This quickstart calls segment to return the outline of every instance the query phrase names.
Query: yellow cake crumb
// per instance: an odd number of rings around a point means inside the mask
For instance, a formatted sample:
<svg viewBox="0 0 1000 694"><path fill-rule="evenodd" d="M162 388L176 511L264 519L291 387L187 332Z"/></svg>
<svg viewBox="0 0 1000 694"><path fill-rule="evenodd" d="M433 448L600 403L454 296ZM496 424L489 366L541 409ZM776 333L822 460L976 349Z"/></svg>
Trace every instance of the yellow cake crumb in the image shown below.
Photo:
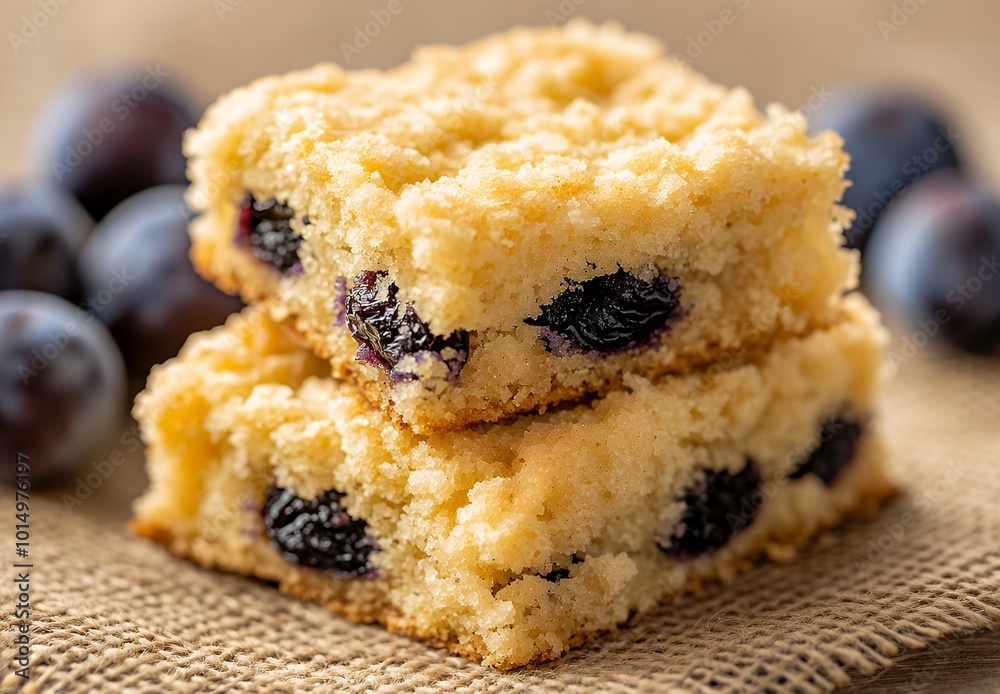
<svg viewBox="0 0 1000 694"><path fill-rule="evenodd" d="M457 429L621 388L623 373L655 378L832 324L837 298L856 283L857 259L839 245L847 213L838 206L848 161L835 134L808 135L804 118L775 106L761 113L745 90L724 88L669 57L663 45L650 37L580 20L559 28L516 29L460 47L423 47L408 63L388 71L346 71L332 63L255 82L220 99L186 140L192 183L187 200L201 215L191 226L195 264L210 280L253 301L264 301L272 318L288 324L340 374L351 377L376 404L419 433ZM574 283L614 273L620 268L638 274L651 268L680 282L684 316L654 343L607 357L582 354L560 357L547 350L538 328L525 324ZM358 345L338 320L338 278L353 279L365 271L386 271L399 288L399 296L438 336L468 330L472 347L457 381L438 373L402 383L354 358ZM249 193L259 200L273 198L294 209L302 271L281 275L235 241L240 206Z"/></svg>
<svg viewBox="0 0 1000 694"><path fill-rule="evenodd" d="M219 329L193 337L177 359L155 370L135 409L148 450L151 487L137 503L133 529L204 565L280 582L282 589L359 620L377 621L503 669L549 659L704 581L730 578L757 555L784 556L819 531L891 494L872 410L879 389L884 338L873 311L856 295L840 305L841 320L806 337L786 339L727 368L652 381L630 375L624 389L592 402L502 424L427 437L394 426L386 413L372 407L351 386L328 375L328 365L292 342L260 309L250 308ZM277 486L308 500L332 489L343 495L343 509L377 539L373 575L353 579L295 565L275 550L262 530L262 506L268 490ZM711 471L738 472L750 464L759 473L760 485L739 509L748 525L715 552L682 560L661 549L683 518L685 494ZM864 426L853 460L828 487L814 474L792 475L820 443L822 422L843 417Z"/></svg>

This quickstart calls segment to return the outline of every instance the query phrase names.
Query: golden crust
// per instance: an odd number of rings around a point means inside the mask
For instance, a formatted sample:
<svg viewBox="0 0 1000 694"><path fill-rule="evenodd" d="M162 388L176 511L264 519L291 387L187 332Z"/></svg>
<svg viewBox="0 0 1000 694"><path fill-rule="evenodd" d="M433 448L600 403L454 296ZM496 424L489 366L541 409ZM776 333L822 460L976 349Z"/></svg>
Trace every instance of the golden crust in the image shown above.
<svg viewBox="0 0 1000 694"><path fill-rule="evenodd" d="M762 114L743 89L726 89L672 60L654 39L580 21L558 29L517 29L461 47L421 49L409 63L390 71L345 72L332 64L256 82L221 98L187 140L192 185L187 199L202 215L191 224L194 263L207 278L253 302L265 302L274 321L292 321L313 350L330 358L336 374L350 373L372 400L419 433L456 430L618 388L624 373L656 377L832 324L837 298L856 281L857 259L839 246L847 213L835 204L843 192L847 158L834 134L809 138L804 119L775 107ZM523 323L573 283L618 271L619 267L638 274L654 269L679 280L686 314L655 347L633 355L555 357L544 350L538 332ZM397 383L352 359L357 346L334 320L335 281L371 270L388 271L402 297L438 335L467 329L476 345L457 384L425 373L420 382ZM292 222L302 237L303 273L283 278L233 243L239 204L247 193L286 201L310 223Z"/></svg>

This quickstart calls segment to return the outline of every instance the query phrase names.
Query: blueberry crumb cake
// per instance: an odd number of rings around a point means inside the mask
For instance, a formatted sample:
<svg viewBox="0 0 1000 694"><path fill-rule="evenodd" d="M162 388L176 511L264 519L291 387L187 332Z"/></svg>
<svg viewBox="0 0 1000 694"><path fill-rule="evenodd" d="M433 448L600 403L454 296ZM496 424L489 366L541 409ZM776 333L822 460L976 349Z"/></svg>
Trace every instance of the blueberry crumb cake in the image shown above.
<svg viewBox="0 0 1000 694"><path fill-rule="evenodd" d="M190 179L189 202L200 214L192 226L195 265L221 287L260 305L379 407L420 435L461 429L612 392L637 377L654 378L710 364L720 356L755 349L834 325L839 296L856 282L856 258L839 245L848 214L838 206L848 159L831 132L809 138L803 119L776 106L760 112L744 89L725 89L670 58L655 39L580 20L560 28L516 29L461 47L423 47L407 63L390 71L346 71L332 64L257 81L220 99L186 140Z"/></svg>
<svg viewBox="0 0 1000 694"><path fill-rule="evenodd" d="M176 360L155 369L135 409L147 445L151 487L137 503L133 530L204 566L255 576L358 621L375 621L502 669L546 661L708 581L728 580L760 554L783 560L811 537L851 515L870 510L894 490L886 476L873 408L882 374L883 335L876 315L858 295L834 303L828 324L805 335L784 335L762 350L745 352L733 365L652 379L626 372L619 388L601 397L462 431L425 435L395 425L392 414L371 405L352 383L331 375L330 363L300 345L293 331L271 320L268 307L250 307L220 328L193 336ZM615 280L654 296L667 287L652 276L641 288L630 272ZM389 302L394 292L377 275L368 291Z"/></svg>

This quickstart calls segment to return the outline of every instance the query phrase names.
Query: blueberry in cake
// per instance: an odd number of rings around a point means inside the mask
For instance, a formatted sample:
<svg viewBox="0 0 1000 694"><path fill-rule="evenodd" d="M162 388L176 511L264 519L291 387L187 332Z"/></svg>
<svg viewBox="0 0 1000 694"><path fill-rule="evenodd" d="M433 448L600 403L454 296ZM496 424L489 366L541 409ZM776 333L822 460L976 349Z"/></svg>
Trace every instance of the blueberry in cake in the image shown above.
<svg viewBox="0 0 1000 694"><path fill-rule="evenodd" d="M251 307L213 331L193 336L177 358L155 370L135 409L147 445L151 487L137 503L133 529L199 564L277 582L282 590L360 621L375 621L502 669L548 660L708 581L730 579L759 555L784 558L809 538L849 516L870 509L894 490L886 475L873 407L881 379L884 336L873 311L856 294L838 303L831 324L803 336L787 336L725 368L671 376L654 381L629 373L620 389L588 402L462 431L425 436L393 424L392 415L373 406L349 383L330 375L330 363L297 344L298 337L270 319L267 307ZM655 282L635 293L658 302Z"/></svg>
<svg viewBox="0 0 1000 694"><path fill-rule="evenodd" d="M201 213L192 225L193 256L201 272L223 288L263 305L271 318L294 329L301 340L396 420L423 434L454 430L613 391L634 375L652 379L833 325L838 297L855 284L857 259L840 245L849 214L839 206L848 160L832 132L809 137L804 119L775 106L760 112L744 89L725 89L670 58L657 40L576 20L560 28L516 29L461 47L427 47L395 70L350 72L331 64L255 82L220 99L186 140L190 177L189 204Z"/></svg>

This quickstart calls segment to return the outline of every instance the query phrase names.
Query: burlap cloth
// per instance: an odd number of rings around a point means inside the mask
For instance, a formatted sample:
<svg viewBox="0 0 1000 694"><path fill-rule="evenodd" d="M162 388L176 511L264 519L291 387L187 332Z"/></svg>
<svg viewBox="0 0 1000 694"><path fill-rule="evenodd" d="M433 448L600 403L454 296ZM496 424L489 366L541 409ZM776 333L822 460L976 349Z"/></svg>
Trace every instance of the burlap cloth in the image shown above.
<svg viewBox="0 0 1000 694"><path fill-rule="evenodd" d="M665 691L669 692L824 691L890 665L902 651L933 647L944 638L1000 626L1000 464L996 458L1000 417L1000 362L923 353L902 367L881 408L899 475L910 491L875 519L836 530L787 565L763 564L731 585L662 609L633 627L539 669L501 674L373 626L355 625L253 581L201 571L122 531L123 506L128 501L105 490L68 514L52 493L32 505L33 610L32 679L25 684L8 669L12 656L10 630L3 631L1 689L13 691L350 691ZM0 589L5 612L14 598L13 581L4 580ZM11 494L4 492L3 518L13 517Z"/></svg>

